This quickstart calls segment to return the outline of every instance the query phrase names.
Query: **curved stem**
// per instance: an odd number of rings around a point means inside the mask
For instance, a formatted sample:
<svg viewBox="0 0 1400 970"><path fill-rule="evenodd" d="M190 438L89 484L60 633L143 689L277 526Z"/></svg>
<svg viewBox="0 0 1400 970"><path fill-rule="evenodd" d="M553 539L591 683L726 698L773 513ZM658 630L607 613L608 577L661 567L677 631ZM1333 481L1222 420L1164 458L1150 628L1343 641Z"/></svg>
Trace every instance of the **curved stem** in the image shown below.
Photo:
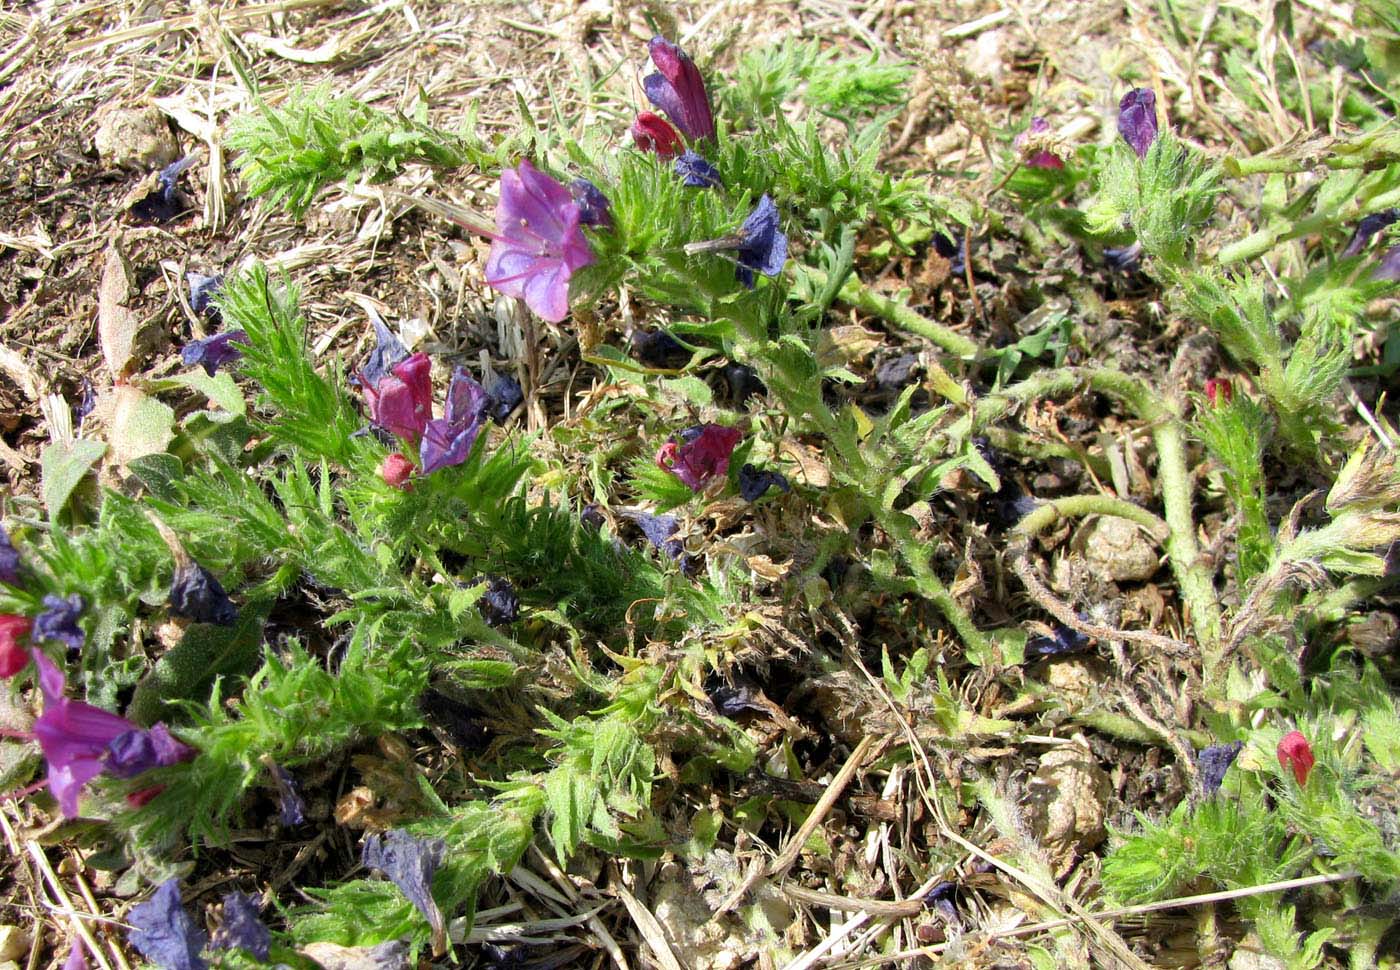
<svg viewBox="0 0 1400 970"><path fill-rule="evenodd" d="M852 274L838 291L837 298L848 305L879 317L889 323L929 340L940 348L961 358L972 359L979 355L981 348L977 342L966 336L921 315L906 303L892 299L876 292ZM806 277L814 289L820 290L826 282L826 275L819 270L802 265L797 272Z"/></svg>
<svg viewBox="0 0 1400 970"><path fill-rule="evenodd" d="M1048 501L1022 518L1013 531L1018 534L1030 537L1042 533L1061 518L1072 518L1093 515L1108 515L1126 519L1144 527L1159 541L1165 541L1169 531L1167 523L1152 513L1130 502L1104 495L1077 495Z"/></svg>

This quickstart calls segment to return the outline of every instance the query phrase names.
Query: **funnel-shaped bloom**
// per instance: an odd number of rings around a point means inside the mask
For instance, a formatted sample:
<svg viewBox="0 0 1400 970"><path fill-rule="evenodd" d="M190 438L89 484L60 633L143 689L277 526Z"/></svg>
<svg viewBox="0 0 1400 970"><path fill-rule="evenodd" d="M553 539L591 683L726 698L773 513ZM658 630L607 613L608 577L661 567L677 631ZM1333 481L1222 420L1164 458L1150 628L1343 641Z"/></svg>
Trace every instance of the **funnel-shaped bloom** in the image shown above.
<svg viewBox="0 0 1400 970"><path fill-rule="evenodd" d="M684 149L683 143L680 133L662 117L651 112L641 112L629 130L637 148L644 152L655 152L662 160L670 160L680 154Z"/></svg>
<svg viewBox="0 0 1400 970"><path fill-rule="evenodd" d="M181 349L182 362L187 366L202 366L209 376L214 376L220 367L238 359L243 355L237 344L248 344L248 339L244 330L236 329L188 342Z"/></svg>
<svg viewBox="0 0 1400 970"><path fill-rule="evenodd" d="M1383 255L1372 274L1373 279L1379 281L1400 281L1400 244L1389 248Z"/></svg>
<svg viewBox="0 0 1400 970"><path fill-rule="evenodd" d="M1295 730L1285 735L1280 741L1277 748L1277 755L1281 766L1291 769L1297 782L1301 786L1305 785L1311 771L1315 764L1315 759L1308 741L1302 733Z"/></svg>
<svg viewBox="0 0 1400 970"><path fill-rule="evenodd" d="M73 650L81 648L85 641L85 634L77 622L85 609L85 602L80 594L72 594L66 597L47 595L42 599L44 610L37 615L33 621L32 640L37 643L47 640L55 640L63 643Z"/></svg>
<svg viewBox="0 0 1400 970"><path fill-rule="evenodd" d="M1229 767L1233 764L1244 745L1240 740L1229 743L1209 746L1201 750L1196 757L1201 786L1206 795L1213 794L1220 789Z"/></svg>
<svg viewBox="0 0 1400 970"><path fill-rule="evenodd" d="M738 248L739 255L736 276L743 285L750 289L755 287L755 271L770 277L777 276L781 271L787 257L788 239L779 227L779 216L775 205L770 197L765 193L741 227L742 242Z"/></svg>
<svg viewBox="0 0 1400 970"><path fill-rule="evenodd" d="M642 81L647 96L654 106L665 112L686 137L692 140L714 138L715 125L708 95L699 71L689 56L678 46L660 37L653 37L649 44L649 54L659 73L650 74Z"/></svg>
<svg viewBox="0 0 1400 970"><path fill-rule="evenodd" d="M173 877L160 886L149 900L133 907L125 918L132 928L128 938L132 945L153 964L164 970L205 970L207 963L200 955L207 942L206 935L183 909L178 879Z"/></svg>
<svg viewBox="0 0 1400 970"><path fill-rule="evenodd" d="M687 151L674 160L673 166L676 173L687 187L696 188L718 188L723 184L718 170L695 151Z"/></svg>
<svg viewBox="0 0 1400 970"><path fill-rule="evenodd" d="M204 567L194 561L185 561L177 566L174 572L169 599L171 614L200 623L209 623L222 626L232 626L237 622L238 611L217 578Z"/></svg>
<svg viewBox="0 0 1400 970"><path fill-rule="evenodd" d="M571 196L579 208L581 224L606 228L611 228L612 224L610 199L593 183L586 178L579 178L571 182L569 188Z"/></svg>
<svg viewBox="0 0 1400 970"><path fill-rule="evenodd" d="M486 267L486 282L500 292L523 300L539 317L551 322L561 322L568 314L569 282L575 271L594 262L594 256L581 229L581 213L568 188L538 170L526 159L515 169L502 171L496 217L496 233Z"/></svg>
<svg viewBox="0 0 1400 970"><path fill-rule="evenodd" d="M485 421L490 398L486 390L461 368L456 368L448 390L444 418L428 421L423 435L420 454L423 474L428 475L441 468L460 464L466 460Z"/></svg>
<svg viewBox="0 0 1400 970"><path fill-rule="evenodd" d="M1131 89L1121 100L1118 121L1118 131L1125 141L1135 152L1142 159L1158 135L1158 123L1155 108L1155 92L1146 88Z"/></svg>
<svg viewBox="0 0 1400 970"><path fill-rule="evenodd" d="M389 372L372 382L367 368L360 376L373 424L405 440L417 443L431 415L432 395L429 358L423 353L416 353L393 365Z"/></svg>
<svg viewBox="0 0 1400 970"><path fill-rule="evenodd" d="M668 441L659 451L657 457L658 466L674 475L694 491L700 491L716 479L727 474L731 454L741 439L743 434L739 429L715 424L706 424L685 429Z"/></svg>
<svg viewBox="0 0 1400 970"><path fill-rule="evenodd" d="M47 784L66 818L78 815L78 795L87 782L103 772L120 778L132 778L150 769L172 765L193 756L193 750L177 740L159 722L148 731L121 717L86 703L65 698L66 684L63 673L39 649L30 652L39 674L39 686L44 699L44 710L32 728L48 766Z"/></svg>
<svg viewBox="0 0 1400 970"><path fill-rule="evenodd" d="M1400 208L1390 208L1363 217L1358 223L1348 244L1342 252L1341 256L1348 257L1357 256L1373 237L1400 219Z"/></svg>
<svg viewBox="0 0 1400 970"><path fill-rule="evenodd" d="M393 367L409 357L409 351L378 314L371 310L369 314L375 334L376 344L364 364L358 378L365 386L373 387L392 371Z"/></svg>

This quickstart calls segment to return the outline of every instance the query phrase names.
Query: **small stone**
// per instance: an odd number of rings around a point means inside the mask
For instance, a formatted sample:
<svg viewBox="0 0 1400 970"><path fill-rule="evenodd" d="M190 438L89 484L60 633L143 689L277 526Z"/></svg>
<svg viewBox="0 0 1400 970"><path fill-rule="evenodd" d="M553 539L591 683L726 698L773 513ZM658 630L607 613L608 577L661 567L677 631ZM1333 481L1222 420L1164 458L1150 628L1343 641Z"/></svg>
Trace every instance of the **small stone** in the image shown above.
<svg viewBox="0 0 1400 970"><path fill-rule="evenodd" d="M1155 574L1159 566L1159 557L1150 540L1137 525L1119 517L1102 517L1089 531L1084 542L1084 556L1092 568L1101 575L1116 582L1148 580Z"/></svg>
<svg viewBox="0 0 1400 970"><path fill-rule="evenodd" d="M1052 750L1041 758L1040 765L1027 787L1022 806L1031 830L1056 861L1061 874L1068 871L1077 857L1101 844L1106 837L1106 804L1111 791L1110 779L1086 748L1077 743Z"/></svg>
<svg viewBox="0 0 1400 970"><path fill-rule="evenodd" d="M163 113L157 107L131 108L110 106L98 112L94 144L103 163L108 166L148 171L164 168L180 157L179 148Z"/></svg>

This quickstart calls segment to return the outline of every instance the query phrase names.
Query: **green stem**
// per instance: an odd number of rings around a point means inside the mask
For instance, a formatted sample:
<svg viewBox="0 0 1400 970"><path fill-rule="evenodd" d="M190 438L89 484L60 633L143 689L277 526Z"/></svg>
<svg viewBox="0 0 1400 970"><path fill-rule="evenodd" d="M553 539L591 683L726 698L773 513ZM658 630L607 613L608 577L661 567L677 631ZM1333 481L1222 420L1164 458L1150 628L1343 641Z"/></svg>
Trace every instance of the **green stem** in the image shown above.
<svg viewBox="0 0 1400 970"><path fill-rule="evenodd" d="M925 555L918 551L926 547L914 536L911 518L899 512L876 512L876 518L883 529L891 536L910 570L914 587L921 596L933 603L961 638L971 660L979 665L997 657L996 645L982 632L937 576Z"/></svg>
<svg viewBox="0 0 1400 970"><path fill-rule="evenodd" d="M1400 188L1372 196L1360 191L1346 203L1333 211L1318 213L1300 220L1289 222L1281 220L1259 230L1244 239L1221 248L1217 257L1218 265L1225 265L1261 256L1278 243L1317 234L1329 228L1354 222L1367 213L1400 204Z"/></svg>
<svg viewBox="0 0 1400 970"><path fill-rule="evenodd" d="M899 328L923 337L942 349L964 359L975 359L982 349L977 342L951 329L926 318L905 303L877 293L853 275L843 284L838 293L838 299L855 308L874 315ZM815 291L825 286L826 276L822 271L802 265L795 273L800 277L805 277Z"/></svg>
<svg viewBox="0 0 1400 970"><path fill-rule="evenodd" d="M1050 500L1025 516L1017 523L1014 532L1030 537L1042 533L1061 518L1077 518L1093 515L1108 515L1126 519L1144 527L1157 539L1163 540L1168 533L1168 526L1162 519L1148 511L1127 501L1104 495L1077 495Z"/></svg>

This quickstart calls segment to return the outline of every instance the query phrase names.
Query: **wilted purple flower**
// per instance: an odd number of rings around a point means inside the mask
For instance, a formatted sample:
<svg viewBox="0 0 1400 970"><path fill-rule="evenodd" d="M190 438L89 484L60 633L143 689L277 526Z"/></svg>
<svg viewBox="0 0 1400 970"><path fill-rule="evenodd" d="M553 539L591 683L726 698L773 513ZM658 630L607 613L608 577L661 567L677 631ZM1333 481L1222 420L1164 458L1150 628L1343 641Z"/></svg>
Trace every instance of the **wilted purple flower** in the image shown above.
<svg viewBox="0 0 1400 970"><path fill-rule="evenodd" d="M496 209L497 233L486 266L486 283L504 294L521 299L541 318L551 322L561 322L568 314L569 282L575 271L594 262L593 252L580 228L581 214L568 189L533 166L528 160L522 160L516 169L502 171L498 204Z"/></svg>
<svg viewBox="0 0 1400 970"><path fill-rule="evenodd" d="M747 502L753 502L762 497L772 486L783 492L790 491L789 483L781 473L769 470L761 470L752 464L746 463L739 469L738 480L740 494Z"/></svg>
<svg viewBox="0 0 1400 970"><path fill-rule="evenodd" d="M1206 795L1214 794L1220 789L1226 773L1241 751L1244 745L1242 741L1235 741L1229 743L1209 746L1201 750L1197 756L1197 763L1202 789Z"/></svg>
<svg viewBox="0 0 1400 970"><path fill-rule="evenodd" d="M425 354L416 353L393 365L388 372L372 383L363 371L360 377L373 424L409 442L418 443L431 416L432 391L429 360Z"/></svg>
<svg viewBox="0 0 1400 970"><path fill-rule="evenodd" d="M477 602L477 606L482 618L489 626L498 627L510 624L518 618L520 603L514 588L510 581L502 577L488 575L471 580L465 585L474 586L485 583L485 588Z"/></svg>
<svg viewBox="0 0 1400 970"><path fill-rule="evenodd" d="M1042 149L1036 151L1024 163L1027 167L1047 169L1064 169L1064 163L1055 153ZM1019 152L1033 135L1045 134L1051 130L1049 123L1042 117L1033 118L1029 128L1017 135L1012 144Z"/></svg>
<svg viewBox="0 0 1400 970"><path fill-rule="evenodd" d="M278 794L278 821L284 827L294 827L303 824L305 820L305 803L295 778L288 770L272 762L268 767Z"/></svg>
<svg viewBox="0 0 1400 970"><path fill-rule="evenodd" d="M1088 649L1092 642L1091 638L1073 629L1056 624L1051 636L1039 636L1028 639L1025 648L1025 657L1029 660L1071 655Z"/></svg>
<svg viewBox="0 0 1400 970"><path fill-rule="evenodd" d="M218 320L221 316L220 310L213 300L221 288L224 278L221 274L207 275L193 271L187 271L186 278L189 294L189 301L192 311L211 320Z"/></svg>
<svg viewBox="0 0 1400 970"><path fill-rule="evenodd" d="M81 595L75 593L65 597L46 595L42 601L45 609L34 618L31 638L33 642L38 643L48 640L58 640L74 650L82 648L86 636L77 622L85 607L85 603Z"/></svg>
<svg viewBox="0 0 1400 970"><path fill-rule="evenodd" d="M442 691L429 687L418 698L418 709L432 724L447 732L460 747L470 749L482 748L489 740L493 732L484 722L485 715L482 711Z"/></svg>
<svg viewBox="0 0 1400 970"><path fill-rule="evenodd" d="M152 192L132 205L131 212L139 218L150 222L166 222L185 211L186 207L178 188L178 181L183 172L195 162L197 156L190 154L164 167L158 175L156 186Z"/></svg>
<svg viewBox="0 0 1400 970"><path fill-rule="evenodd" d="M1102 251L1106 264L1110 269L1125 273L1133 273L1140 267L1142 247L1140 242L1136 241L1125 247L1107 247Z"/></svg>
<svg viewBox="0 0 1400 970"><path fill-rule="evenodd" d="M490 387L487 409L488 416L498 423L504 423L511 414L524 400L524 393L519 381L507 374L497 378Z"/></svg>
<svg viewBox="0 0 1400 970"><path fill-rule="evenodd" d="M630 512L626 515L638 526L650 544L655 548L673 559L679 560L684 552L683 542L674 537L679 528L679 518L674 515L653 515L642 512Z"/></svg>
<svg viewBox="0 0 1400 970"><path fill-rule="evenodd" d="M86 955L86 946L81 936L75 933L71 938L70 952L63 965L62 970L88 970L89 966Z"/></svg>
<svg viewBox="0 0 1400 970"><path fill-rule="evenodd" d="M1119 108L1118 131L1124 140L1140 158L1144 158L1158 134L1158 123L1155 107L1156 95L1150 88L1134 88L1122 97Z"/></svg>
<svg viewBox="0 0 1400 970"><path fill-rule="evenodd" d="M724 367L722 373L728 387L730 403L735 407L742 407L748 398L755 395L762 396L767 394L767 387L759 378L756 371L751 366L735 363L730 363Z"/></svg>
<svg viewBox="0 0 1400 970"><path fill-rule="evenodd" d="M103 772L119 779L131 779L159 767L167 767L193 758L196 753L194 749L177 740L163 723L158 722L148 730L137 728L130 729L112 740L107 746L103 763Z"/></svg>
<svg viewBox="0 0 1400 970"><path fill-rule="evenodd" d="M361 860L364 867L382 872L424 916L432 929L434 953L439 955L446 950L446 922L432 895L432 880L445 857L446 843L441 839L417 838L405 830L395 829L384 835L370 835L363 844Z"/></svg>
<svg viewBox="0 0 1400 970"><path fill-rule="evenodd" d="M722 186L722 180L717 169L696 152L688 150L674 160L673 166L676 173L687 187L698 188L717 188Z"/></svg>
<svg viewBox="0 0 1400 970"><path fill-rule="evenodd" d="M258 907L251 897L240 891L233 891L224 896L220 907L221 921L210 942L210 948L220 950L243 949L261 961L268 961L271 942L270 932L260 919Z"/></svg>
<svg viewBox="0 0 1400 970"><path fill-rule="evenodd" d="M1400 244L1388 249L1382 257L1372 274L1373 279L1379 281L1400 281Z"/></svg>
<svg viewBox="0 0 1400 970"><path fill-rule="evenodd" d="M934 234L932 241L935 252L945 259L949 260L949 272L956 277L962 277L966 271L966 251L963 234L951 235L939 232Z"/></svg>
<svg viewBox="0 0 1400 970"><path fill-rule="evenodd" d="M960 888L956 882L950 881L941 881L933 886L923 897L925 905L936 910L947 919L952 920L957 919L955 900Z"/></svg>
<svg viewBox="0 0 1400 970"><path fill-rule="evenodd" d="M691 360L692 353L683 346L668 332L664 330L649 331L633 330L630 339L630 348L634 357L641 363L648 367L664 369L675 369L683 366Z"/></svg>
<svg viewBox="0 0 1400 970"><path fill-rule="evenodd" d="M14 547L7 531L4 526L0 524L0 582L15 586L19 586L21 560L18 552Z"/></svg>
<svg viewBox="0 0 1400 970"><path fill-rule="evenodd" d="M89 378L83 378L81 385L81 395L78 403L73 410L73 415L76 422L80 427L83 420L94 410L97 400L97 394L94 386Z"/></svg>
<svg viewBox="0 0 1400 970"><path fill-rule="evenodd" d="M710 423L686 429L670 439L657 454L657 464L664 470L669 471L695 492L701 491L713 481L727 473L730 456L742 437L740 429Z"/></svg>
<svg viewBox="0 0 1400 970"><path fill-rule="evenodd" d="M127 939L145 957L163 970L204 970L206 963L199 955L206 945L206 937L183 909L178 879L172 878L160 885L149 900L131 908L125 919L133 928Z"/></svg>
<svg viewBox="0 0 1400 970"><path fill-rule="evenodd" d="M776 277L781 271L787 257L788 237L779 229L779 217L777 209L771 198L765 194L740 228L743 240L739 247L739 265L736 269L737 278L745 286L751 289L755 286L754 271L770 277Z"/></svg>
<svg viewBox="0 0 1400 970"><path fill-rule="evenodd" d="M247 345L249 341L245 332L242 328L219 333L208 337L187 342L181 349L182 362L187 366L202 366L209 376L214 376L220 367L240 358L242 353L235 344Z"/></svg>
<svg viewBox="0 0 1400 970"><path fill-rule="evenodd" d="M422 436L421 455L422 474L428 475L441 468L460 464L466 460L484 423L490 399L484 388L459 367L455 370L448 390L444 418L428 421Z"/></svg>
<svg viewBox="0 0 1400 970"><path fill-rule="evenodd" d="M684 146L680 133L662 117L651 112L640 112L629 130L637 148L644 152L654 152L664 161L675 157L682 151Z"/></svg>
<svg viewBox="0 0 1400 970"><path fill-rule="evenodd" d="M1013 526L1037 508L1040 503L1033 497L1027 494L1013 482L1006 481L1001 490L992 496L996 515L1003 525Z"/></svg>
<svg viewBox="0 0 1400 970"><path fill-rule="evenodd" d="M356 378L366 387L375 387L398 364L409 357L409 351L377 313L370 309L369 314L376 341L375 347L370 353Z"/></svg>
<svg viewBox="0 0 1400 970"><path fill-rule="evenodd" d="M572 198L579 210L579 220L581 224L606 228L611 228L612 224L610 201L596 185L587 179L579 178L570 183L569 190Z"/></svg>
<svg viewBox="0 0 1400 970"><path fill-rule="evenodd" d="M184 561L175 570L169 596L170 610L173 615L201 623L209 623L222 626L233 626L237 621L238 611L217 579L204 567L192 561Z"/></svg>
<svg viewBox="0 0 1400 970"><path fill-rule="evenodd" d="M759 699L761 692L760 687L749 678L741 674L735 674L730 682L718 682L713 686L707 685L706 691L711 701L719 712L726 717L733 717L746 711L756 711L761 712L769 710Z"/></svg>
<svg viewBox="0 0 1400 970"><path fill-rule="evenodd" d="M649 44L649 54L659 72L643 78L643 86L648 98L654 106L665 112L686 137L692 140L713 138L715 134L713 115L707 92L699 71L689 56L678 46L660 37L653 37Z"/></svg>
<svg viewBox="0 0 1400 970"><path fill-rule="evenodd" d="M878 387L887 392L897 392L910 383L914 371L918 364L918 358L913 354L905 354L883 362L876 368L874 377Z"/></svg>
<svg viewBox="0 0 1400 970"><path fill-rule="evenodd" d="M1350 240L1341 255L1346 258L1358 255L1374 236L1400 219L1400 208L1390 208L1363 217L1358 223Z"/></svg>

